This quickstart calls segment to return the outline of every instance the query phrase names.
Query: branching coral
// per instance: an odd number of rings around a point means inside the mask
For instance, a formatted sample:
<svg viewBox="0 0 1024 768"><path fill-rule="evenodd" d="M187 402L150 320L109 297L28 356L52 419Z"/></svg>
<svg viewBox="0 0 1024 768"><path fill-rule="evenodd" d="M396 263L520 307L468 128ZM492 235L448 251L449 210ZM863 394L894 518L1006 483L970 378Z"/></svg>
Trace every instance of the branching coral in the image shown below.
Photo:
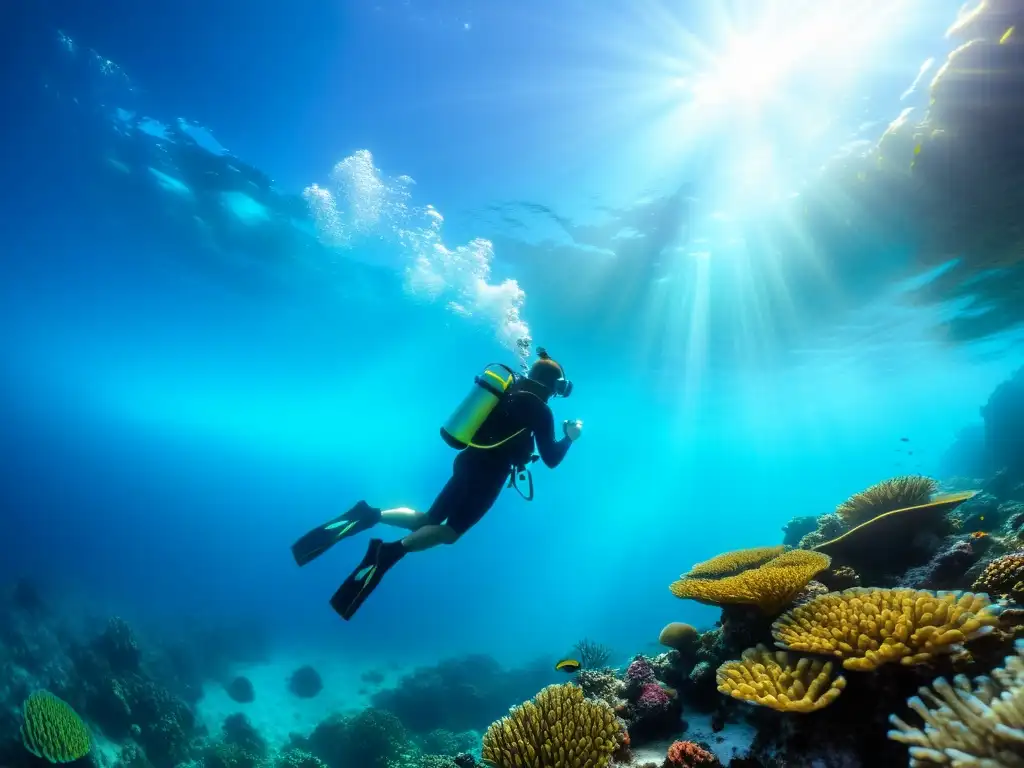
<svg viewBox="0 0 1024 768"><path fill-rule="evenodd" d="M1024 594L1024 552L1016 552L998 558L989 563L974 583L972 588L976 590L982 590L990 594L1000 596L1020 596Z"/></svg>
<svg viewBox="0 0 1024 768"><path fill-rule="evenodd" d="M762 565L786 552L783 546L744 549L732 551L721 554L707 561L695 564L684 576L684 578L712 577L719 578Z"/></svg>
<svg viewBox="0 0 1024 768"><path fill-rule="evenodd" d="M611 649L603 645L585 638L574 644L574 652L583 669L597 669L605 667L611 656Z"/></svg>
<svg viewBox="0 0 1024 768"><path fill-rule="evenodd" d="M669 586L674 595L682 599L692 599L702 603L719 606L735 604L748 604L757 606L764 614L772 615L788 605L815 575L829 566L831 558L820 553L806 550L793 550L780 555L757 567L717 579L685 576Z"/></svg>
<svg viewBox="0 0 1024 768"><path fill-rule="evenodd" d="M76 761L89 753L91 745L90 731L71 706L56 696L44 690L33 692L24 702L23 709L24 721L20 731L24 747L35 756L43 758L52 763L64 763Z"/></svg>
<svg viewBox="0 0 1024 768"><path fill-rule="evenodd" d="M991 631L998 623L998 610L984 594L855 588L819 597L784 614L773 625L772 630L778 646L786 649L833 656L843 659L843 668L856 671L867 671L892 662L910 665L925 663L936 655L958 651L964 642Z"/></svg>
<svg viewBox="0 0 1024 768"><path fill-rule="evenodd" d="M773 652L761 644L742 653L742 660L727 662L719 667L717 673L718 691L734 698L780 711L806 713L821 709L832 703L847 685L843 675L835 675L832 662L793 655L784 651Z"/></svg>
<svg viewBox="0 0 1024 768"><path fill-rule="evenodd" d="M889 718L895 729L889 732L889 738L910 746L911 766L945 765L985 768L1019 768L1024 765L1024 642L1018 641L1017 655L1007 658L1004 667L993 671L991 677L982 676L971 680L962 675L955 677L952 685L942 677L934 681L931 688L920 688L920 696L908 699L908 706L924 720L924 729L914 728L894 714Z"/></svg>
<svg viewBox="0 0 1024 768"><path fill-rule="evenodd" d="M837 506L836 513L848 524L856 526L887 512L928 503L938 488L938 483L931 478L920 476L902 476L880 482L856 494Z"/></svg>
<svg viewBox="0 0 1024 768"><path fill-rule="evenodd" d="M508 715L490 726L483 737L482 760L498 768L606 768L617 745L617 736L621 728L612 709L605 704L585 699L581 689L571 684L547 686L533 700L513 708Z"/></svg>

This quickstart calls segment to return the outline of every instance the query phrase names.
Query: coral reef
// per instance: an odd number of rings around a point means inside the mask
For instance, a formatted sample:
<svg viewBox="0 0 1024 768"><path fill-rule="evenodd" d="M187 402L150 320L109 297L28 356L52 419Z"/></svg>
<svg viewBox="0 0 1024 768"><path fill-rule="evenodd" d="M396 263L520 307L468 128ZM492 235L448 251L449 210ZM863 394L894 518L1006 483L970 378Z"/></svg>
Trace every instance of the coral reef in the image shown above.
<svg viewBox="0 0 1024 768"><path fill-rule="evenodd" d="M795 547L799 546L802 539L816 530L818 526L818 518L815 516L801 516L790 519L783 528L784 536L783 541L783 545L787 547Z"/></svg>
<svg viewBox="0 0 1024 768"><path fill-rule="evenodd" d="M717 671L718 690L722 693L746 702L786 712L809 713L823 708L835 701L846 686L845 677L834 673L832 662L798 656L782 651L772 652L762 645L744 652L741 660L723 664Z"/></svg>
<svg viewBox="0 0 1024 768"><path fill-rule="evenodd" d="M849 566L856 570L866 585L874 586L889 583L910 567L924 563L940 548L942 539L951 529L948 513L975 495L972 491L938 497L925 504L886 512L870 519L837 538L814 547L814 551L829 555L836 566Z"/></svg>
<svg viewBox="0 0 1024 768"><path fill-rule="evenodd" d="M1020 603L1024 597L1024 552L1014 552L1000 557L988 563L984 570L973 583L972 589L985 592L991 595L999 597L1009 597Z"/></svg>
<svg viewBox="0 0 1024 768"><path fill-rule="evenodd" d="M938 488L938 483L933 479L922 476L902 476L883 481L855 494L837 506L835 512L848 526L855 527L881 515L895 510L927 504Z"/></svg>
<svg viewBox="0 0 1024 768"><path fill-rule="evenodd" d="M965 582L965 575L968 571L982 555L986 545L976 538L954 539L947 547L938 551L927 564L909 569L897 583L900 588L918 588L930 590L945 590L965 588L970 585Z"/></svg>
<svg viewBox="0 0 1024 768"><path fill-rule="evenodd" d="M610 707L586 699L579 687L568 684L547 686L534 699L512 709L507 716L492 724L484 734L482 758L498 768L519 768L526 765L535 768L606 768L618 746L617 737L621 728Z"/></svg>
<svg viewBox="0 0 1024 768"><path fill-rule="evenodd" d="M696 564L685 574L680 578L721 578L762 565L784 553L786 547L780 546L764 547L737 550L723 553L709 560Z"/></svg>
<svg viewBox="0 0 1024 768"><path fill-rule="evenodd" d="M729 574L716 578L692 576L693 570L670 585L670 591L677 597L712 605L748 604L756 606L765 614L770 615L776 613L792 601L797 594L821 571L829 566L830 560L825 554L797 549L766 559L768 550L744 550L745 553L758 553L759 560L749 558L745 561L734 556L740 553L728 553L701 565L697 572L706 574L710 572L707 566L720 560L719 571ZM732 566L726 570L725 564ZM746 569L736 572L741 567Z"/></svg>
<svg viewBox="0 0 1024 768"><path fill-rule="evenodd" d="M812 549L819 545L837 538L849 530L850 526L846 524L840 516L834 513L827 513L817 518L817 527L802 537L799 542L799 548L806 549Z"/></svg>
<svg viewBox="0 0 1024 768"><path fill-rule="evenodd" d="M998 610L985 595L928 592L923 590L887 590L856 588L819 597L804 605L794 608L774 623L773 634L779 647L803 652L835 656L843 660L843 667L849 670L873 670L883 664L897 662L906 665L927 663L936 655L958 652L964 642L984 635L998 625Z"/></svg>
<svg viewBox="0 0 1024 768"><path fill-rule="evenodd" d="M992 767L1024 765L1024 643L1018 641L1015 656L1007 658L1003 668L993 670L990 676L979 676L973 682L963 675L958 675L951 684L944 678L935 679L930 688L921 688L920 696L909 699L906 705L923 720L924 729L912 727L895 714L890 717L895 729L889 732L889 737L910 746L911 766L943 765Z"/></svg>

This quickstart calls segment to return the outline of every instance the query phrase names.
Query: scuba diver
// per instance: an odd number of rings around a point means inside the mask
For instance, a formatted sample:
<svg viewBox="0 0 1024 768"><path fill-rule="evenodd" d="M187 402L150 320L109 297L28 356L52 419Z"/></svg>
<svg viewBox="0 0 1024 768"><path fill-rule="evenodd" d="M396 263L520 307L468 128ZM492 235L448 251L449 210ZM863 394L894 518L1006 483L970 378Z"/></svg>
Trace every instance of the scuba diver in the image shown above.
<svg viewBox="0 0 1024 768"><path fill-rule="evenodd" d="M453 544L488 512L504 488L515 487L527 501L533 499L533 481L528 466L539 458L551 469L561 464L572 443L581 436L583 423L577 419L562 422L563 437L556 440L553 414L548 402L551 397L569 397L574 387L561 366L542 348L538 348L538 358L524 378L505 365L489 364L475 380L472 390L441 429L442 440L460 452L455 458L452 475L425 513L404 507L382 510L360 500L346 513L307 533L292 545L292 553L298 565L304 566L338 542L382 523L410 531L405 537L388 543L373 537L363 560L332 597L331 606L348 621L377 586L387 571L409 552L423 551L442 544ZM517 483L528 480L528 493L524 493Z"/></svg>

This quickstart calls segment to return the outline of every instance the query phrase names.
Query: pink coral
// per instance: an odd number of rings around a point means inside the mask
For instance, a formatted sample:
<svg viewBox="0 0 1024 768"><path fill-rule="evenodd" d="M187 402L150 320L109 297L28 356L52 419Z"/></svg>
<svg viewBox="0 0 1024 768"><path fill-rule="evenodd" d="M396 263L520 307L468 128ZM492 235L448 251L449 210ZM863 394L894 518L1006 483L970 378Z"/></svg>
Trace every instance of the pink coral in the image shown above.
<svg viewBox="0 0 1024 768"><path fill-rule="evenodd" d="M687 741L676 741L668 749L665 766L673 768L710 768L721 765L714 755L693 742Z"/></svg>
<svg viewBox="0 0 1024 768"><path fill-rule="evenodd" d="M670 697L666 691L656 682L649 682L644 684L639 697L635 705L638 712L648 714L666 709L670 703Z"/></svg>
<svg viewBox="0 0 1024 768"><path fill-rule="evenodd" d="M651 683L656 682L656 676L653 668L649 661L642 656L638 656L628 665L625 675L626 682L637 683Z"/></svg>

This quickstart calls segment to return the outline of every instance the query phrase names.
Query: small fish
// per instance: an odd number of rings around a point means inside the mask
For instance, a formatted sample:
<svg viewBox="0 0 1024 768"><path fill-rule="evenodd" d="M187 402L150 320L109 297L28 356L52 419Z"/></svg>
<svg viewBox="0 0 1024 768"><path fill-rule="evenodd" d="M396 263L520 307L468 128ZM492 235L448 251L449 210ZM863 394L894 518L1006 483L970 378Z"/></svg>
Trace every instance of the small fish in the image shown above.
<svg viewBox="0 0 1024 768"><path fill-rule="evenodd" d="M909 438L907 437L901 437L900 440L902 442L909 442Z"/></svg>
<svg viewBox="0 0 1024 768"><path fill-rule="evenodd" d="M1005 32L1000 39L998 44L1005 44L1010 40L1014 33L1015 28L1011 25Z"/></svg>
<svg viewBox="0 0 1024 768"><path fill-rule="evenodd" d="M578 671L581 667L581 663L574 659L563 659L556 663L555 670L565 672L568 674L572 674Z"/></svg>

